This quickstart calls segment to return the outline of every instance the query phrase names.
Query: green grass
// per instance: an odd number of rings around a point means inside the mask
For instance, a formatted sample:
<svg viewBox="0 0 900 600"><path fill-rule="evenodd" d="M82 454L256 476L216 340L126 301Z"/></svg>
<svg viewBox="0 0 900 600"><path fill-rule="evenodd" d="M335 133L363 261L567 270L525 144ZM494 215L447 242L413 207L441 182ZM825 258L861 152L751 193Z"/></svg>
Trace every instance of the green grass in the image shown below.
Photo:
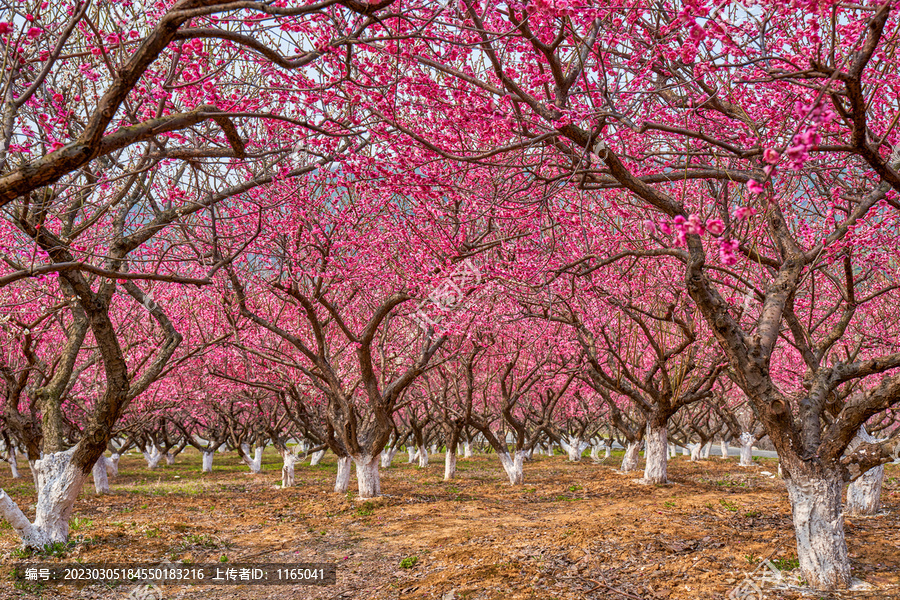
<svg viewBox="0 0 900 600"><path fill-rule="evenodd" d="M372 502L367 501L358 507L357 506L356 515L366 517L373 515L375 506Z"/></svg>
<svg viewBox="0 0 900 600"><path fill-rule="evenodd" d="M738 512L738 507L734 503L724 499L720 499L719 503L727 510L731 512Z"/></svg>
<svg viewBox="0 0 900 600"><path fill-rule="evenodd" d="M771 561L779 570L784 571L791 571L795 569L799 568L799 560L796 556L791 558L778 558Z"/></svg>
<svg viewBox="0 0 900 600"><path fill-rule="evenodd" d="M74 532L81 531L89 528L93 526L93 521L85 518L76 517L71 520L70 526L70 530Z"/></svg>
<svg viewBox="0 0 900 600"><path fill-rule="evenodd" d="M413 555L414 556L409 556L405 558L400 561L399 566L404 569L410 569L416 565L419 560L417 556Z"/></svg>

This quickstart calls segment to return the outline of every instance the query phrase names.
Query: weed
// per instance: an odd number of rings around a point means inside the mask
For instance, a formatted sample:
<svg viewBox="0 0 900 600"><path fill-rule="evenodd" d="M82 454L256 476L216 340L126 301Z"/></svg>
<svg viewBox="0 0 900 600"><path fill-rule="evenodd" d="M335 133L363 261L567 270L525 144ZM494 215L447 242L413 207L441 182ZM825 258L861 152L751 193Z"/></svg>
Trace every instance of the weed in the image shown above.
<svg viewBox="0 0 900 600"><path fill-rule="evenodd" d="M664 504L665 507L672 508L676 506L675 502L673 501L668 501L664 502Z"/></svg>
<svg viewBox="0 0 900 600"><path fill-rule="evenodd" d="M795 557L791 558L783 558L773 559L772 562L779 570L784 571L791 571L799 567L799 559Z"/></svg>
<svg viewBox="0 0 900 600"><path fill-rule="evenodd" d="M582 490L584 488L581 486L576 484L572 484L574 485L569 486L568 491L570 492L574 492Z"/></svg>
<svg viewBox="0 0 900 600"><path fill-rule="evenodd" d="M356 509L356 515L365 517L374 514L374 510L375 506L372 502L366 501Z"/></svg>
<svg viewBox="0 0 900 600"><path fill-rule="evenodd" d="M762 511L754 510L753 511L749 511L745 513L744 514L745 517L750 518L754 518L760 515Z"/></svg>
<svg viewBox="0 0 900 600"><path fill-rule="evenodd" d="M738 507L734 503L724 499L720 499L719 503L727 510L731 512L738 512Z"/></svg>
<svg viewBox="0 0 900 600"><path fill-rule="evenodd" d="M409 556L405 558L400 561L399 566L404 569L409 569L413 567L417 564L419 560L417 556L413 555L414 556Z"/></svg>
<svg viewBox="0 0 900 600"><path fill-rule="evenodd" d="M76 517L72 519L70 526L71 531L75 532L83 530L89 528L93 526L93 521L85 518Z"/></svg>

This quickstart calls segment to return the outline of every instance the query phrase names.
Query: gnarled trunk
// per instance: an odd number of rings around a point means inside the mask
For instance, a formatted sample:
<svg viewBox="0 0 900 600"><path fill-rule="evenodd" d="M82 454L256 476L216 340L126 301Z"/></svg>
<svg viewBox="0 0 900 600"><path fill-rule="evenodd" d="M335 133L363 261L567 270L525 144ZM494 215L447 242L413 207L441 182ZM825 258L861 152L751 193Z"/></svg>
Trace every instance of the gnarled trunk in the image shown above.
<svg viewBox="0 0 900 600"><path fill-rule="evenodd" d="M815 590L846 589L851 582L848 552L845 540L841 498L843 480L840 473L827 473L814 475L793 473L785 481L792 507L792 515L797 543L798 557L802 576Z"/></svg>
<svg viewBox="0 0 900 600"><path fill-rule="evenodd" d="M723 459L727 459L729 454L729 445L727 441L723 439L722 439L720 443L720 445L721 455Z"/></svg>
<svg viewBox="0 0 900 600"><path fill-rule="evenodd" d="M647 483L662 484L667 482L667 427L654 427L648 422L645 443L645 465L643 481Z"/></svg>
<svg viewBox="0 0 900 600"><path fill-rule="evenodd" d="M252 458L250 456L250 448L248 444L244 443L241 446L243 457L242 455L243 462L249 467L251 474L259 474L261 471L261 467L263 448L258 445L254 450L254 454Z"/></svg>
<svg viewBox="0 0 900 600"><path fill-rule="evenodd" d="M64 543L68 541L69 527L68 522L76 500L87 475L72 464L72 456L78 446L66 451L45 454L42 459L35 461L34 468L38 482L37 488L38 498L35 510L35 518L32 523L5 492L0 489L0 516L6 519L21 538L24 547L41 548L48 544L57 542Z"/></svg>
<svg viewBox="0 0 900 600"><path fill-rule="evenodd" d="M621 472L626 473L637 470L639 463L639 456L640 442L627 441L625 452L622 463L620 468Z"/></svg>
<svg viewBox="0 0 900 600"><path fill-rule="evenodd" d="M406 448L408 455L408 464L412 464L415 461L417 453L415 448L412 446L407 446Z"/></svg>
<svg viewBox="0 0 900 600"><path fill-rule="evenodd" d="M95 463L92 472L96 494L107 494L110 492L107 474L107 459L102 454Z"/></svg>
<svg viewBox="0 0 900 600"><path fill-rule="evenodd" d="M310 461L310 466L317 466L320 462L324 456L325 452L324 449L312 453Z"/></svg>
<svg viewBox="0 0 900 600"><path fill-rule="evenodd" d="M426 468L428 464L429 456L426 447L423 445L418 447L418 453L417 451L418 459L418 464L419 468Z"/></svg>
<svg viewBox="0 0 900 600"><path fill-rule="evenodd" d="M712 443L713 442L709 441L703 445L700 455L701 459L709 459L711 450Z"/></svg>
<svg viewBox="0 0 900 600"><path fill-rule="evenodd" d="M337 464L337 473L334 491L337 493L346 493L348 489L350 480L352 459L348 456L343 457L338 457Z"/></svg>
<svg viewBox="0 0 900 600"><path fill-rule="evenodd" d="M379 466L380 460L379 456L368 456L364 455L362 456L353 458L356 468L356 474L358 485L359 498L363 499L374 498L381 495Z"/></svg>
<svg viewBox="0 0 900 600"><path fill-rule="evenodd" d="M213 460L215 452L213 451L202 451L202 467L201 471L204 473L211 473L212 471Z"/></svg>
<svg viewBox="0 0 900 600"><path fill-rule="evenodd" d="M516 451L511 455L507 452L502 452L498 454L501 463L508 476L509 480L512 485L522 485L524 482L524 451Z"/></svg>

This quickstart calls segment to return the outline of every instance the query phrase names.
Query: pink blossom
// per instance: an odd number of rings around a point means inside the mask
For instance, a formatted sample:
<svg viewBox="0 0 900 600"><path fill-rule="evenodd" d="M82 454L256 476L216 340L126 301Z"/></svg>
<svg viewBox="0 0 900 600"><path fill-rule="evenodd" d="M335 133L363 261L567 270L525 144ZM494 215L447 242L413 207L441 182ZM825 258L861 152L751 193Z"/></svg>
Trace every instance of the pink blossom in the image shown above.
<svg viewBox="0 0 900 600"><path fill-rule="evenodd" d="M767 148L763 154L763 159L766 163L773 164L777 163L780 158L780 154L776 150L772 148Z"/></svg>
<svg viewBox="0 0 900 600"><path fill-rule="evenodd" d="M739 207L735 212L735 220L743 220L752 216L756 213L752 208L746 207Z"/></svg>
<svg viewBox="0 0 900 600"><path fill-rule="evenodd" d="M37 27L31 27L27 32L27 37L32 38L36 38L42 35L43 31L41 28Z"/></svg>
<svg viewBox="0 0 900 600"><path fill-rule="evenodd" d="M763 185L759 182L752 179L747 182L747 187L750 192L754 194L761 194L764 190Z"/></svg>
<svg viewBox="0 0 900 600"><path fill-rule="evenodd" d="M711 234L715 236L720 236L724 232L725 228L724 223L719 219L709 219L706 224L706 230Z"/></svg>
<svg viewBox="0 0 900 600"><path fill-rule="evenodd" d="M4 35L9 34L12 30L12 24L8 22L0 22L0 35Z"/></svg>

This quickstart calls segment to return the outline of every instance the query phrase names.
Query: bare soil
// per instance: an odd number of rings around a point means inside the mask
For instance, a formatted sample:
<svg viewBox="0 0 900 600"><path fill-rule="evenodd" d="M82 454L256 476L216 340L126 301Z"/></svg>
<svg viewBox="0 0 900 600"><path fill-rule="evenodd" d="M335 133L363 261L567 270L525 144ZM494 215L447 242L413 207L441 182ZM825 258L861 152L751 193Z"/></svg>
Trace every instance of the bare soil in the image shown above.
<svg viewBox="0 0 900 600"><path fill-rule="evenodd" d="M157 564L166 561L253 563L336 562L339 581L333 586L171 586L143 592L146 599L231 599L478 600L724 599L767 559L784 571L786 584L759 581L760 569L751 578L766 595L745 598L900 598L900 467L888 465L881 512L875 517L845 519L854 576L868 589L834 595L806 592L799 581L787 496L774 460L760 459L749 469L719 458L691 463L686 456L670 460L671 485L649 486L636 482L640 474L618 474L619 456L602 463L568 463L564 456L538 457L526 465L524 487L509 486L494 454L459 459L457 480L444 483L442 455L434 455L427 470L407 464L399 453L390 469L382 469L382 498L366 502L330 492L336 468L332 456L316 467L298 464L296 488L280 489L280 457L267 451L262 474L250 475L234 454L216 454L213 474L200 474L200 454L185 450L173 464L150 472L140 455L124 456L110 495L96 496L88 485L74 508L72 543L56 556L22 557L15 534L5 522L0 525L0 598L116 599L141 597L132 583L110 588L98 585L14 587L7 576L11 565L30 562L139 563ZM29 514L36 499L30 479L13 480L3 465L0 484Z"/></svg>

